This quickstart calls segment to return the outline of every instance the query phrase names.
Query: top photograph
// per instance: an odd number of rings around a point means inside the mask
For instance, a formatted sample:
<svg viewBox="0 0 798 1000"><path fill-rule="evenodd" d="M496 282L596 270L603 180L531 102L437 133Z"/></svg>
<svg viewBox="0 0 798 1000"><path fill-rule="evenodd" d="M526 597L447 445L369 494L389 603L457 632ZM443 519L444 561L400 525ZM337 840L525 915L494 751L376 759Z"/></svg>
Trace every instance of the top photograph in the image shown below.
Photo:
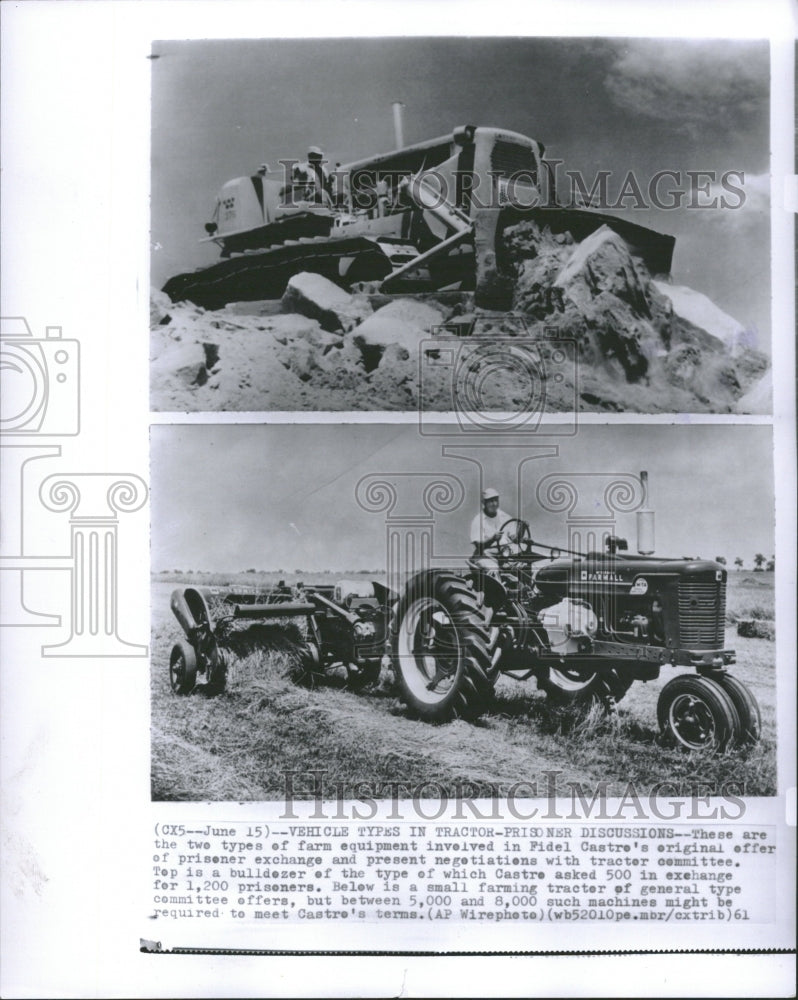
<svg viewBox="0 0 798 1000"><path fill-rule="evenodd" d="M150 403L152 411L476 412L499 430L507 414L538 420L564 413L765 414L772 412L770 197L770 76L768 43L710 39L404 38L160 41L152 45Z"/></svg>

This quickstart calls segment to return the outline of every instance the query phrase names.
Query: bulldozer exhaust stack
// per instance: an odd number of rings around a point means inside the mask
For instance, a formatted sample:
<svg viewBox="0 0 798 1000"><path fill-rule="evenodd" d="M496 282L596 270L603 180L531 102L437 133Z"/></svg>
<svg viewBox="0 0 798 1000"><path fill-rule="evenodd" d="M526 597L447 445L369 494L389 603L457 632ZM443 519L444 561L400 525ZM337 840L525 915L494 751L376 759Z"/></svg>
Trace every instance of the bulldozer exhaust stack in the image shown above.
<svg viewBox="0 0 798 1000"><path fill-rule="evenodd" d="M393 117L394 135L395 149L401 149L404 145L403 120L403 110L405 106L402 102L396 101L392 104Z"/></svg>

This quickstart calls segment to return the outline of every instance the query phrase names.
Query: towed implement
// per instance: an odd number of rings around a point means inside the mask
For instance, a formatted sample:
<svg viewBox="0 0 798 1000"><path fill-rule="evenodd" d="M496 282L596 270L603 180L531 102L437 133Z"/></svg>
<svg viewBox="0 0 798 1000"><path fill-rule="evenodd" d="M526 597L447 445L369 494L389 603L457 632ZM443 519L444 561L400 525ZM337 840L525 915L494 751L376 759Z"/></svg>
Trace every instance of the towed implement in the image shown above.
<svg viewBox="0 0 798 1000"><path fill-rule="evenodd" d="M607 535L603 552L578 553L533 541L527 522L516 518L504 524L496 557L473 559L463 570L429 569L411 576L400 595L375 581L340 581L334 586L278 586L265 591L186 587L172 592L171 607L187 637L174 645L170 659L170 685L177 694L191 694L201 679L209 690L222 691L231 660L267 643L268 624L293 628L297 680L311 681L335 667L344 667L351 687L359 688L379 681L383 667L393 673L399 695L414 716L433 722L476 717L488 708L499 675L522 681L532 677L556 706L600 706L611 713L634 682L658 679L663 666L686 668L662 686L656 711L664 740L688 750L716 750L758 742L762 727L759 706L753 692L728 670L737 657L724 643L727 570L716 562L697 559L670 559L626 554L626 541Z"/></svg>
<svg viewBox="0 0 798 1000"><path fill-rule="evenodd" d="M212 310L231 301L279 298L291 276L303 270L321 274L345 288L362 281L376 282L384 293L426 291L449 287L475 291L477 306L508 309L513 269L504 251L504 230L522 220L532 220L556 233L568 232L578 242L605 224L618 233L654 274L670 273L674 239L625 220L586 208L563 207L557 203L552 170L543 157L543 144L513 131L470 125L454 129L452 133L339 167L329 177L319 171L317 184L295 179L287 163L280 174L260 174L228 180L219 193L213 220L206 225L207 240L220 246L223 259L209 267L170 278L162 289L175 301L188 300Z"/></svg>
<svg viewBox="0 0 798 1000"><path fill-rule="evenodd" d="M183 629L187 640L175 644L170 655L170 684L176 694L189 694L196 688L199 678L210 693L224 691L228 668L236 658L269 643L274 633L273 626L292 627L291 653L295 662L297 679L309 680L336 665L345 667L350 685L356 688L378 680L383 656L392 596L390 591L375 582L341 581L334 586L286 587L282 584L267 590L248 588L233 590L211 587L190 587L173 590L170 603L172 611Z"/></svg>

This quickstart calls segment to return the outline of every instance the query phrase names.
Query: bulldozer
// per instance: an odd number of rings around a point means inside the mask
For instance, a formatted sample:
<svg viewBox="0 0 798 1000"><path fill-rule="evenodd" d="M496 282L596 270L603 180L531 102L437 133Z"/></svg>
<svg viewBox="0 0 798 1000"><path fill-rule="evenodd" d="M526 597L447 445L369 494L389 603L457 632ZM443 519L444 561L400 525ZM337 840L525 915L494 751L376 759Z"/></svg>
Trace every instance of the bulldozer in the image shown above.
<svg viewBox="0 0 798 1000"><path fill-rule="evenodd" d="M175 302L187 300L212 311L230 302L280 298L290 277L301 271L320 273L345 289L364 281L382 293L415 293L449 288L475 292L475 304L481 308L503 310L510 308L514 265L505 250L504 231L528 219L556 234L568 233L577 243L605 224L619 234L653 274L669 274L675 238L587 207L566 206L558 203L554 174L541 142L516 132L493 127L466 125L440 136L388 152L326 170L324 164L305 171L297 161L282 160L280 172L262 168L258 173L229 180L219 192L212 220L206 224L206 240L220 246L222 259L209 267L171 277L162 290Z"/></svg>

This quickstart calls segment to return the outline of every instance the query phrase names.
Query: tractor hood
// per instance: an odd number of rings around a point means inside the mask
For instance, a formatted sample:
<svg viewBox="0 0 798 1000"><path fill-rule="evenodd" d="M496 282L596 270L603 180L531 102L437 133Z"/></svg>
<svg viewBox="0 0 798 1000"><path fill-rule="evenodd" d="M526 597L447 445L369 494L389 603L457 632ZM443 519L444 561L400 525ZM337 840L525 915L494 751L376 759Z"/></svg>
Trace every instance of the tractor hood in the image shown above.
<svg viewBox="0 0 798 1000"><path fill-rule="evenodd" d="M670 559L598 553L590 553L582 557L560 558L541 565L535 575L535 584L542 593L553 596L573 595L583 590L595 593L597 586L620 593L644 594L651 590L660 589L664 584L681 579L725 583L727 574L724 567L713 561L694 559Z"/></svg>

